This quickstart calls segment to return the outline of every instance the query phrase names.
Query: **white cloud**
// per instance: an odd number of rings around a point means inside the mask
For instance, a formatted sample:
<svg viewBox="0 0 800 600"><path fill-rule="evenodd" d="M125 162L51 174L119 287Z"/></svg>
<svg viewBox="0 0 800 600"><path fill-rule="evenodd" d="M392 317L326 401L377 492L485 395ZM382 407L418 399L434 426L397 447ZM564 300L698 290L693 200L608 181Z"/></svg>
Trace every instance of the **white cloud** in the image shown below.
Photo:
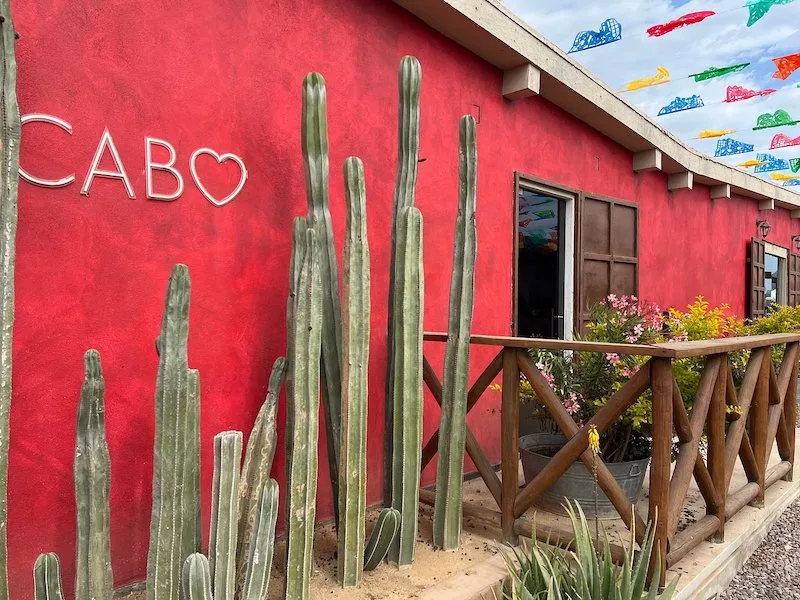
<svg viewBox="0 0 800 600"><path fill-rule="evenodd" d="M667 84L626 93L625 98L653 117L677 96L701 95L706 107L653 118L660 124L699 150L713 155L717 140L692 140L702 129L735 129L734 139L755 145L756 150L767 151L784 158L800 156L800 147L768 151L772 137L780 131L794 137L800 135L800 126L752 131L758 115L782 108L800 120L800 70L785 81L771 77L775 69L772 58L800 52L800 0L786 5L775 5L759 22L747 28L748 11L743 0L691 0L678 6L668 0L608 0L603 3L589 0L503 0L506 5L534 28L566 51L570 48L576 34L583 30L597 30L604 19L613 17L623 25L622 41L570 55L615 89L621 89L627 81L656 74L656 66L664 66L670 71L673 81ZM684 14L711 9L718 14L699 23L681 28L661 37L648 37L646 28L680 17ZM779 88L779 92L770 96L734 103L722 103L728 85L740 85L749 89ZM721 67L749 61L752 65L742 72L698 83L686 76L713 67ZM724 160L734 165L755 155L754 154L730 156Z"/></svg>

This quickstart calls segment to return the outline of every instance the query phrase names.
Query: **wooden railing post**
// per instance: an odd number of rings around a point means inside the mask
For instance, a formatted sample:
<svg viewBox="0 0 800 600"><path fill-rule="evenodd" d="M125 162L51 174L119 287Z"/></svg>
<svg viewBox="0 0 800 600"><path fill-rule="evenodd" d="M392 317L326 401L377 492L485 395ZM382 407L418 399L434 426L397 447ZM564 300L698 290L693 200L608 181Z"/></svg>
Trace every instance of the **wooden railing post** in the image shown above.
<svg viewBox="0 0 800 600"><path fill-rule="evenodd" d="M728 379L728 355L724 354L722 359L716 381L708 414L707 426L708 440L708 465L712 481L715 489L718 494L717 500L720 505L709 506L707 512L719 518L719 525L717 531L712 537L712 541L720 542L724 540L726 484L725 461L726 398Z"/></svg>
<svg viewBox="0 0 800 600"><path fill-rule="evenodd" d="M765 476L768 459L767 441L769 422L769 404L770 368L772 363L771 352L773 347L767 347L763 358L750 409L750 430L749 435L758 470L758 479L759 493L749 505L762 509L764 505L765 483Z"/></svg>
<svg viewBox="0 0 800 600"><path fill-rule="evenodd" d="M656 520L654 527L655 531L654 547L650 567L650 575L652 576L658 561L660 561L660 586L665 583L667 565L669 522L669 493L670 481L673 419L672 410L672 360L667 358L652 358L651 363L652 412L652 455L650 467L650 481L648 521Z"/></svg>
<svg viewBox="0 0 800 600"><path fill-rule="evenodd" d="M786 459L792 466L783 479L790 482L793 480L795 452L797 398L798 360L792 366L792 372L786 399L784 401L784 419L788 435L788 455ZM789 344L786 349L788 352Z"/></svg>
<svg viewBox="0 0 800 600"><path fill-rule="evenodd" d="M511 347L505 347L503 353L502 399L501 410L501 472L502 476L501 503L501 525L504 541L513 545L518 545L518 538L514 531L515 513L515 504L518 488L519 466L519 369L516 354L518 349Z"/></svg>

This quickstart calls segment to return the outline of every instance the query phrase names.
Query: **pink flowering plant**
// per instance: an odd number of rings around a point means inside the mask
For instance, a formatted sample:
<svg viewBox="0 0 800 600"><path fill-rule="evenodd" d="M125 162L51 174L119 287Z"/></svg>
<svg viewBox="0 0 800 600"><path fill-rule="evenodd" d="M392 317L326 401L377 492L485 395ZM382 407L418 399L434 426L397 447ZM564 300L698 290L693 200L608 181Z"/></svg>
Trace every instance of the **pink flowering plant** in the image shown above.
<svg viewBox="0 0 800 600"><path fill-rule="evenodd" d="M613 294L591 308L584 340L620 344L647 344L694 339L701 335L705 337L722 337L738 332L738 321L729 316L727 307L712 308L701 298L688 307L688 313L675 310L664 311L655 303L643 301L634 296L618 296ZM531 354L539 370L562 401L565 408L578 423L585 423L636 373L650 357L608 353L575 351L567 353L534 349ZM644 458L650 453L649 428L653 416L650 391L644 394L601 436L600 453L605 462L619 462ZM689 411L703 366L699 359L675 361L676 377ZM535 400L535 394L527 381L522 381L521 396L524 400Z"/></svg>

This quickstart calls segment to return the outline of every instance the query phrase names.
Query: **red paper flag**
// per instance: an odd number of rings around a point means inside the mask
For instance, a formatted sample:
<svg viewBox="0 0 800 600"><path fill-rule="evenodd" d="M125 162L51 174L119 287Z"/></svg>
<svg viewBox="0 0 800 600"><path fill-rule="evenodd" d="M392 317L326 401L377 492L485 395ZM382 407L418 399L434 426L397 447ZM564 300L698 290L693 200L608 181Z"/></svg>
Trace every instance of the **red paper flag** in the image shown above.
<svg viewBox="0 0 800 600"><path fill-rule="evenodd" d="M725 102L729 103L748 99L759 96L766 96L776 92L777 90L771 88L763 90L750 90L738 85L734 85L732 86L728 86L726 90L726 97Z"/></svg>
<svg viewBox="0 0 800 600"><path fill-rule="evenodd" d="M797 53L772 59L778 69L773 75L773 78L776 78L784 80L788 78L793 72L800 68L800 53Z"/></svg>
<svg viewBox="0 0 800 600"><path fill-rule="evenodd" d="M795 138L791 138L781 132L773 137L770 147L772 149L788 147L800 145L800 136Z"/></svg>
<svg viewBox="0 0 800 600"><path fill-rule="evenodd" d="M717 14L713 11L700 11L686 14L674 20L661 24L655 25L647 29L647 33L652 37L662 36L676 29L689 25L698 23L711 16Z"/></svg>

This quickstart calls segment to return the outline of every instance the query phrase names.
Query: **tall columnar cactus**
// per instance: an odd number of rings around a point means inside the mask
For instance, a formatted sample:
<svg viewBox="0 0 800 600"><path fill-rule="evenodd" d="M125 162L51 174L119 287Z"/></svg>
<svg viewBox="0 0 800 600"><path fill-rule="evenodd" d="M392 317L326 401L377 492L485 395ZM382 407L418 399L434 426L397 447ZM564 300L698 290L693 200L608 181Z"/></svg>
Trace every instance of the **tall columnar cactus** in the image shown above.
<svg viewBox="0 0 800 600"><path fill-rule="evenodd" d="M405 207L399 214L396 250L394 322L395 340L391 359L394 363L393 398L395 419L393 429L392 506L400 512L401 518L399 533L389 553L389 561L400 566L409 566L413 562L416 542L421 459L423 397L422 362L424 281L422 243L423 239L422 216L416 207Z"/></svg>
<svg viewBox="0 0 800 600"><path fill-rule="evenodd" d="M187 369L187 396L188 404L185 416L186 430L185 428L186 456L183 467L183 480L181 506L186 518L190 520L194 516L194 527L188 526L181 538L181 556L184 557L199 551L202 543L201 532L200 483L200 390L199 371L195 369Z"/></svg>
<svg viewBox="0 0 800 600"><path fill-rule="evenodd" d="M308 223L305 217L296 217L293 222L292 239L292 246L289 273L289 297L287 301L287 357L285 383L287 404L286 421L286 431L293 431L292 413L291 404L293 396L293 372L291 362L294 356L293 349L294 338L293 334L297 299L297 286L301 267L303 263L306 244L305 239L308 228ZM289 456L287 451L286 456L286 471L288 479L290 473Z"/></svg>
<svg viewBox="0 0 800 600"><path fill-rule="evenodd" d="M253 533L246 564L244 585L240 598L244 600L266 600L272 563L279 496L279 490L278 483L274 480L270 479L260 486L254 521Z"/></svg>
<svg viewBox="0 0 800 600"><path fill-rule="evenodd" d="M75 598L79 600L110 600L113 594L113 581L110 551L110 509L109 504L110 482L110 458L105 433L104 399L105 385L103 380L99 353L95 350L88 350L84 355L85 378L82 386L77 418L76 443L74 457L74 476L77 523Z"/></svg>
<svg viewBox="0 0 800 600"><path fill-rule="evenodd" d="M241 590L245 584L246 573L249 563L253 541L256 531L259 506L262 487L270 481L270 474L276 447L276 420L278 400L287 362L284 357L280 357L274 362L269 382L267 396L258 414L249 438L239 488L239 514L237 554L237 589Z"/></svg>
<svg viewBox="0 0 800 600"><path fill-rule="evenodd" d="M182 600L212 600L210 568L208 559L203 555L199 553L194 553L187 557L183 564L182 573Z"/></svg>
<svg viewBox="0 0 800 600"><path fill-rule="evenodd" d="M237 519L239 508L239 496L240 470L242 450L242 433L238 431L227 431L216 435L214 439L214 465L212 495L212 509L209 542L209 560L212 576L214 600L233 600L235 592L237 529Z"/></svg>
<svg viewBox="0 0 800 600"><path fill-rule="evenodd" d="M453 551L458 549L461 529L463 466L465 442L467 396L469 387L469 349L474 300L474 274L477 246L477 235L475 218L477 169L476 126L473 116L463 116L460 123L459 146L459 209L456 221L453 268L451 283L448 331L442 388L442 402L433 529L434 546Z"/></svg>
<svg viewBox="0 0 800 600"><path fill-rule="evenodd" d="M341 313L336 250L334 244L329 202L329 168L325 81L319 73L308 73L303 83L302 120L302 151L304 160L308 207L308 226L314 230L319 261L319 269L323 301L322 342L322 400L325 419L329 469L337 521L338 524L338 495L341 436L341 404L342 334Z"/></svg>
<svg viewBox="0 0 800 600"><path fill-rule="evenodd" d="M40 554L35 562L33 570L34 574L35 600L63 600L62 586L60 568L60 563L58 557L55 553L49 553L45 554Z"/></svg>
<svg viewBox="0 0 800 600"><path fill-rule="evenodd" d="M342 413L342 441L339 489L338 567L337 574L339 582L345 587L356 586L361 579L363 567L366 502L366 453L370 319L370 289L369 256L366 219L366 197L363 165L357 157L351 157L346 160L344 168L345 190L348 209L343 264L343 287L344 295L343 328Z"/></svg>
<svg viewBox="0 0 800 600"><path fill-rule="evenodd" d="M394 278L399 215L402 209L414 205L417 174L419 158L419 142L421 67L419 62L414 56L406 56L401 60L399 73L398 165L393 203L389 289L388 298L388 322L387 355L392 358L395 338L395 321L394 317L396 285ZM394 364L391 358L387 361L385 404L384 485L384 503L388 506L392 505L393 432L394 406L393 400L394 390L393 376Z"/></svg>
<svg viewBox="0 0 800 600"><path fill-rule="evenodd" d="M292 428L287 431L287 452L289 463L287 475L287 525L286 600L308 600L313 557L313 538L316 496L320 359L322 319L322 304L319 261L313 229L306 231L304 255L297 283L296 294L295 316L291 334L292 338L290 364L292 387L288 410L291 414Z"/></svg>
<svg viewBox="0 0 800 600"><path fill-rule="evenodd" d="M11 16L9 0L0 0L0 34L2 38L3 56L0 72L2 101L0 105L2 130L0 137L0 600L8 600L7 545L7 481L12 372L12 335L14 316L14 287L15 243L17 224L17 206L19 173L20 117L16 94L15 32Z"/></svg>
<svg viewBox="0 0 800 600"><path fill-rule="evenodd" d="M196 546L198 539L198 515L197 500L187 498L182 490L185 481L195 481L195 473L199 474L199 414L192 412L199 410L197 375L189 372L187 362L188 320L190 292L190 281L187 266L178 264L174 267L169 281L160 334L156 343L159 359L155 398L156 416L152 510L147 585L148 600L179 600L181 571L184 559Z"/></svg>

